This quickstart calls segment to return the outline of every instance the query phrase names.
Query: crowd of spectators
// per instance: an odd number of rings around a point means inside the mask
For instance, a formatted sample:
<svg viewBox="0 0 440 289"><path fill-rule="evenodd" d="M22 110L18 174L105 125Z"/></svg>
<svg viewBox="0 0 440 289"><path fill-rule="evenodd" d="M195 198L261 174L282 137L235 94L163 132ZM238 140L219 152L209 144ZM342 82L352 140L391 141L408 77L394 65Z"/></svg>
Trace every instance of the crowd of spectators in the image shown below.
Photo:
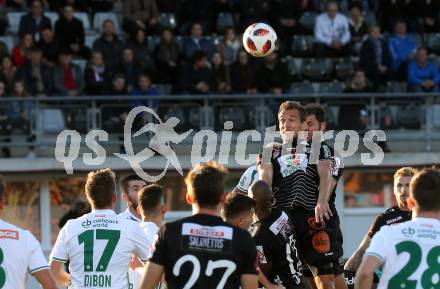
<svg viewBox="0 0 440 289"><path fill-rule="evenodd" d="M297 35L311 35L314 39L309 56L319 58L339 57L359 59L354 64L356 68L363 70L374 92L390 80L408 81L409 89L416 91L433 91L438 89L438 69L429 57L430 50L417 45L413 36L440 31L439 14L440 0L341 0L337 1L311 0L175 0L126 0L119 2L121 23L114 23L115 17L103 21L99 36L86 46L86 36L89 32L75 12L85 12L92 18L96 13L111 12L117 8L114 0L2 0L0 5L4 11L28 11L20 18L17 36L19 40L12 51L8 51L4 43L0 43L1 71L0 79L5 86L6 94L12 93L12 82L17 79L23 82L28 93L33 96L46 95L106 95L114 92L114 83L124 82L124 92L138 94L153 89L140 87L141 76L149 76L149 86L163 83L172 87L172 93L191 93L195 94L218 93L288 93L293 80L284 59L291 54L292 36ZM239 33L249 24L256 21L266 21L274 27L280 38L280 49L271 56L263 60L250 57L243 52ZM174 25L166 25L160 20L163 13L170 16ZM54 23L44 14L49 11L58 13L58 18ZM8 33L6 17L0 26L0 32ZM88 62L84 68L76 64L78 59ZM219 25L222 20L227 22L226 26Z"/></svg>
<svg viewBox="0 0 440 289"><path fill-rule="evenodd" d="M340 81L345 82L345 93L374 92L384 88L388 81L407 81L408 90L418 92L439 91L440 77L436 61L429 55L440 52L440 36L437 45L429 46L427 34L440 32L440 0L341 0L337 1L309 0L107 0L0 0L0 8L4 17L0 19L0 36L12 36L16 40L12 49L0 39L0 97L13 96L22 97L35 96L128 95L137 96L130 105L145 103L146 99L165 92L158 87L167 86L166 93L181 94L248 94L263 93L280 94L292 92L292 83L299 80L320 81L306 76L298 78L293 75L288 60L296 57L294 49L297 35L313 38L305 57L317 61L328 59L347 59L354 65L348 77L339 77ZM243 50L240 33L252 22L268 22L274 27L279 37L279 50L264 59L253 58ZM363 128L369 119L364 106L342 107L339 122L355 129ZM97 31L86 27L78 12L92 19L100 13L106 12L117 16L103 19ZM29 104L20 107L3 107L0 112L0 120L6 115L16 114L28 118L34 108ZM17 12L26 12L21 16L16 34L11 34L7 14ZM359 119L352 121L352 113L359 114ZM57 19L49 17L48 13L56 13ZM326 80L337 79L335 74ZM85 41L93 35L93 41Z"/></svg>

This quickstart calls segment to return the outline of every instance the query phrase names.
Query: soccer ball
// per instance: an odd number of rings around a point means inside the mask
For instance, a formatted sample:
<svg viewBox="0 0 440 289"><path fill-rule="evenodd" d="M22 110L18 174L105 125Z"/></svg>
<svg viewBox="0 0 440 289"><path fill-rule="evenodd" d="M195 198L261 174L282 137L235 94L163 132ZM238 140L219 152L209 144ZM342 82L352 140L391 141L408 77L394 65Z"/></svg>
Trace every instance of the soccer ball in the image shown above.
<svg viewBox="0 0 440 289"><path fill-rule="evenodd" d="M246 51L250 54L255 57L264 57L270 54L275 50L277 37L276 33L272 27L264 23L256 23L249 26L245 31L243 35L243 45Z"/></svg>

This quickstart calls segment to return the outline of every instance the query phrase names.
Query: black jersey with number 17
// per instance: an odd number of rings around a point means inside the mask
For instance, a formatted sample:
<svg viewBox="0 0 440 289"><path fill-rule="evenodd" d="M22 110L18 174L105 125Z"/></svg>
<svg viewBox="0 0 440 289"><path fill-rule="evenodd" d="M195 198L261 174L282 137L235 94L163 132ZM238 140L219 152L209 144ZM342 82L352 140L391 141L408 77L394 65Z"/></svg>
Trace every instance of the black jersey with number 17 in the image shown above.
<svg viewBox="0 0 440 289"><path fill-rule="evenodd" d="M302 264L300 260L296 246L296 241L291 221L286 213L278 209L272 209L271 214L257 223L253 224L251 231L257 247L258 260L260 264L264 264L271 263L271 270L266 277L272 282L283 286L287 289L296 288L300 282L301 278L300 268Z"/></svg>
<svg viewBox="0 0 440 289"><path fill-rule="evenodd" d="M164 266L167 285L168 289L176 289L189 288L200 289L213 288L236 289L240 288L240 277L244 274L257 274L258 266L256 259L257 254L255 244L250 234L246 231L224 222L220 217L203 214L196 215L173 222L165 224L159 231L155 250L150 261L157 264Z"/></svg>

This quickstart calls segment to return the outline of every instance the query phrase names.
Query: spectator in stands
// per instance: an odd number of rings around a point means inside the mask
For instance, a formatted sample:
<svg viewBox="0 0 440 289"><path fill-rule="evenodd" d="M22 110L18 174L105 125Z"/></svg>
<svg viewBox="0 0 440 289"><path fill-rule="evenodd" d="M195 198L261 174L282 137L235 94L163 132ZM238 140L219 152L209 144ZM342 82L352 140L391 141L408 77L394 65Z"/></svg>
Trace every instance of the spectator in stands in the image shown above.
<svg viewBox="0 0 440 289"><path fill-rule="evenodd" d="M275 28L277 28L277 34L280 39L284 49L285 50L291 47L292 35L305 32L306 29L301 25L299 21L302 11L304 8L304 1L300 0L280 0L276 6L276 1L273 5L275 4L274 13L277 20Z"/></svg>
<svg viewBox="0 0 440 289"><path fill-rule="evenodd" d="M128 94L128 90L125 77L123 74L116 74L113 78L112 84L111 88L108 93L110 95L122 95L126 96Z"/></svg>
<svg viewBox="0 0 440 289"><path fill-rule="evenodd" d="M8 90L11 86L16 73L16 68L13 64L11 60L8 56L4 56L1 60L0 73L0 79L5 83Z"/></svg>
<svg viewBox="0 0 440 289"><path fill-rule="evenodd" d="M379 18L380 16L380 22L385 31L392 31L395 26L396 22L400 19L407 19L408 11L408 5L412 0L405 1L387 0L380 0L379 2L380 4L378 12L380 13ZM421 1L417 0L415 1Z"/></svg>
<svg viewBox="0 0 440 289"><path fill-rule="evenodd" d="M20 42L13 48L12 53L12 58L13 62L17 67L22 65L26 60L26 56L27 50L29 50L33 45L33 38L31 34L25 34L20 38Z"/></svg>
<svg viewBox="0 0 440 289"><path fill-rule="evenodd" d="M85 86L83 73L80 67L72 62L72 54L70 50L66 49L60 51L59 56L59 64L55 66L54 71L54 83L55 93L60 96L77 96L81 95Z"/></svg>
<svg viewBox="0 0 440 289"><path fill-rule="evenodd" d="M55 39L58 43L60 45L60 49L64 49L68 48L71 49L74 55L83 58L88 59L90 54L90 50L84 45L85 41L85 33L83 23L78 19L74 15L74 10L73 6L66 5L63 10L63 14L57 21L55 25Z"/></svg>
<svg viewBox="0 0 440 289"><path fill-rule="evenodd" d="M339 128L343 129L356 130L360 131L365 129L368 124L368 115L365 104L357 102L357 103L342 105L340 107L338 120ZM344 93L366 93L373 92L373 89L369 83L365 73L361 70L356 70L354 75L349 87L344 90Z"/></svg>
<svg viewBox="0 0 440 289"><path fill-rule="evenodd" d="M356 3L351 6L349 20L348 18L351 38L350 41L351 51L358 55L361 47L362 41L368 33L368 26L364 20L362 13L361 7L360 3Z"/></svg>
<svg viewBox="0 0 440 289"><path fill-rule="evenodd" d="M285 63L284 63L279 60L277 52L273 52L273 53L265 57L264 62L257 68L256 73L256 82L257 90L262 93L271 93L279 95L286 91L289 87L290 82L288 69Z"/></svg>
<svg viewBox="0 0 440 289"><path fill-rule="evenodd" d="M120 64L121 57L124 46L124 44L120 38L116 34L114 28L114 23L110 20L106 20L103 24L103 32L102 36L95 40L93 45L93 49L101 52L103 56L104 62L107 70L111 72L116 66Z"/></svg>
<svg viewBox="0 0 440 289"><path fill-rule="evenodd" d="M216 48L217 51L219 51L224 61L225 65L229 65L236 61L237 57L237 54L242 45L240 40L238 38L233 27L229 27L225 30L223 38L218 44Z"/></svg>
<svg viewBox="0 0 440 289"><path fill-rule="evenodd" d="M25 86L30 94L30 95L35 96L50 96L53 91L53 72L51 68L42 62L42 53L41 49L37 47L34 47L29 50L29 59L18 69L17 73L18 77L24 81Z"/></svg>
<svg viewBox="0 0 440 289"><path fill-rule="evenodd" d="M183 55L186 61L191 60L193 55L196 51L200 50L204 51L208 58L212 57L213 49L213 45L212 41L202 37L203 33L202 25L198 22L194 22L191 27L191 35L187 38L184 39L183 46Z"/></svg>
<svg viewBox="0 0 440 289"><path fill-rule="evenodd" d="M23 134L28 135L26 140L30 142L34 140L35 136L31 134L30 128L31 126L31 118L34 113L35 107L36 105L34 101L30 100L22 100L20 101L12 101L10 104L8 114L8 118L11 124L14 129L19 129ZM29 93L26 89L25 83L20 79L15 79L13 85L12 94L11 92L12 97L21 97L25 98L29 97ZM36 157L33 146L29 146L29 151L27 157L33 159Z"/></svg>
<svg viewBox="0 0 440 289"><path fill-rule="evenodd" d="M142 99L131 100L130 105L132 107L141 106L143 105L155 109L157 108L157 99L151 96L156 96L159 94L157 89L152 84L150 75L144 73L139 76L138 81L138 85L131 91L130 96L138 96ZM151 104L147 100L146 96L150 96L151 99Z"/></svg>
<svg viewBox="0 0 440 289"><path fill-rule="evenodd" d="M359 65L362 70L364 70L367 76L373 83L376 87L384 83L387 79L388 74L388 70L389 70L387 66L390 62L390 58L388 46L385 39L381 35L380 27L376 25L371 27L369 36L362 44L360 54Z"/></svg>
<svg viewBox="0 0 440 289"><path fill-rule="evenodd" d="M317 57L336 56L343 56L347 54L347 44L349 43L351 35L350 34L348 19L345 15L338 13L338 6L336 2L330 1L326 7L326 12L319 15L316 20L315 25L315 51Z"/></svg>
<svg viewBox="0 0 440 289"><path fill-rule="evenodd" d="M125 77L126 83L129 89L131 89L136 83L139 77L139 76L143 71L142 67L141 67L138 62L137 64L134 59L133 50L130 48L125 48L122 53L122 63L115 68L114 72L118 74L123 74Z"/></svg>
<svg viewBox="0 0 440 289"><path fill-rule="evenodd" d="M155 60L157 67L157 80L161 83L174 84L176 80L176 76L179 62L179 57L180 51L179 47L174 38L173 32L169 29L163 29L161 39L155 48L154 54Z"/></svg>
<svg viewBox="0 0 440 289"><path fill-rule="evenodd" d="M433 33L438 32L440 31L439 26L440 28L440 20L438 16L438 12L440 11L440 1L424 0L415 1L415 2L418 6L419 4L420 14L419 14L423 19L423 32Z"/></svg>
<svg viewBox="0 0 440 289"><path fill-rule="evenodd" d="M43 62L49 65L49 66L53 66L57 61L58 58L59 46L58 42L55 41L54 34L51 28L45 28L42 32L42 38L37 44L38 47L42 50L43 54Z"/></svg>
<svg viewBox="0 0 440 289"><path fill-rule="evenodd" d="M97 13L98 12L108 12L113 10L114 2L116 1L112 0L90 0L92 1L88 1L93 14Z"/></svg>
<svg viewBox="0 0 440 289"><path fill-rule="evenodd" d="M108 91L108 86L109 74L106 70L103 59L103 54L99 51L94 51L91 53L91 57L84 74L85 76L85 91L87 95L101 95Z"/></svg>
<svg viewBox="0 0 440 289"><path fill-rule="evenodd" d="M184 65L179 78L180 82L180 88L182 93L199 94L208 94L210 91L211 76L211 72L208 66L207 57L206 53L200 50L195 52L192 57L192 62Z"/></svg>
<svg viewBox="0 0 440 289"><path fill-rule="evenodd" d="M150 72L154 71L155 65L154 60L146 39L145 31L139 28L136 33L135 37L131 37L126 47L130 48L133 50L135 62L139 63L145 70Z"/></svg>
<svg viewBox="0 0 440 289"><path fill-rule="evenodd" d="M94 1L86 0L49 0L50 8L50 10L55 11L60 11L67 5L69 5L73 7L75 11L87 12L87 11L90 7L90 2Z"/></svg>
<svg viewBox="0 0 440 289"><path fill-rule="evenodd" d="M258 22L266 21L270 20L271 12L271 1L267 0L242 0L237 2L240 21L240 28L244 30L248 26L253 23Z"/></svg>
<svg viewBox="0 0 440 289"><path fill-rule="evenodd" d="M178 1L176 14L179 25L178 30L181 35L188 35L191 30L189 28L196 22L200 24L202 28L201 28L206 35L210 35L212 31L214 26L215 16L215 0L199 1L201 0L182 0Z"/></svg>
<svg viewBox="0 0 440 289"><path fill-rule="evenodd" d="M150 33L157 32L159 23L159 11L157 5L156 0L123 0L123 26L125 31L130 35L134 36L136 32L139 28L147 31Z"/></svg>
<svg viewBox="0 0 440 289"><path fill-rule="evenodd" d="M232 64L230 68L230 72L231 76L230 75L231 85L232 91L238 93L245 93L249 94L256 93L255 83L254 81L255 73L252 65L250 62L249 55L245 50L241 49L238 53L237 60Z"/></svg>
<svg viewBox="0 0 440 289"><path fill-rule="evenodd" d="M22 11L26 9L26 0L6 0L6 6L10 8L12 8L19 11L20 10Z"/></svg>
<svg viewBox="0 0 440 289"><path fill-rule="evenodd" d="M0 59L4 57L5 56L9 56L10 54L9 49L5 42L0 40Z"/></svg>
<svg viewBox="0 0 440 289"><path fill-rule="evenodd" d="M440 83L440 74L437 66L433 62L429 60L428 50L423 47L418 49L416 54L416 58L409 63L408 68L408 88L410 91L421 92L431 92L433 91L438 92Z"/></svg>
<svg viewBox="0 0 440 289"><path fill-rule="evenodd" d="M30 34L34 36L34 41L38 42L42 37L42 33L43 29L52 27L50 19L43 14L43 6L42 1L38 0L33 0L31 11L27 14L22 16L20 20L19 29L19 35L22 36L25 34Z"/></svg>
<svg viewBox="0 0 440 289"><path fill-rule="evenodd" d="M412 35L407 34L406 25L404 21L400 20L395 24L395 33L389 40L389 47L391 59L391 70L395 79L400 80L404 80L406 77L407 66L408 62L413 56L416 50L416 46Z"/></svg>
<svg viewBox="0 0 440 289"><path fill-rule="evenodd" d="M228 67L224 63L221 55L219 52L215 52L212 57L211 62L211 74L212 72L211 88L212 92L225 94L230 92L231 88L230 83L230 75Z"/></svg>

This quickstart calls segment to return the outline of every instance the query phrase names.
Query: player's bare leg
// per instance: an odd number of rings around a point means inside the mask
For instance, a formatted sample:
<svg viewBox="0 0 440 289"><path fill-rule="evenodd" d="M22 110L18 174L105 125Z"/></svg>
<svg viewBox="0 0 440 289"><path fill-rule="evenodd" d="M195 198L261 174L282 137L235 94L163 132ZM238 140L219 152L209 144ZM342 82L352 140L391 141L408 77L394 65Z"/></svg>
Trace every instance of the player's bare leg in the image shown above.
<svg viewBox="0 0 440 289"><path fill-rule="evenodd" d="M319 275L315 277L314 278L316 286L319 289L335 289L335 276L331 274L327 275Z"/></svg>

